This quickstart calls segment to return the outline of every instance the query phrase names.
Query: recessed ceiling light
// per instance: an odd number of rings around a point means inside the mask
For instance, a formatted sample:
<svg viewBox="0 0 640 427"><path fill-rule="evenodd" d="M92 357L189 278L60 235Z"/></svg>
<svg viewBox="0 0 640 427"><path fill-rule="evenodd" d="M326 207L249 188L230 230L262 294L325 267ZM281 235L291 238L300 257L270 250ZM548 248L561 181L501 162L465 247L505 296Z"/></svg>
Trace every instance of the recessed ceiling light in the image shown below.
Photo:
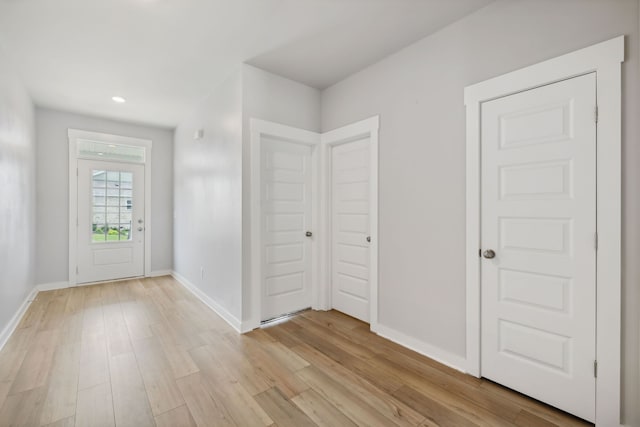
<svg viewBox="0 0 640 427"><path fill-rule="evenodd" d="M114 102L119 103L125 103L126 101L126 99L120 96L113 96L112 99Z"/></svg>
<svg viewBox="0 0 640 427"><path fill-rule="evenodd" d="M96 153L101 156L105 154L101 152L100 152Z"/></svg>

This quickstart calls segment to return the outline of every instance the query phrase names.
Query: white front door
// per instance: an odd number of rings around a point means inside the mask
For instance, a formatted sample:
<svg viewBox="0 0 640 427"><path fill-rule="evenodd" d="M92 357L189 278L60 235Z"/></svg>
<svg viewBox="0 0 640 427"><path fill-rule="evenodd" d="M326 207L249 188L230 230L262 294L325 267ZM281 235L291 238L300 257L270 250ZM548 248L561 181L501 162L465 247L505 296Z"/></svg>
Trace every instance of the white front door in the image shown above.
<svg viewBox="0 0 640 427"><path fill-rule="evenodd" d="M311 244L313 236L306 235L312 232L312 181L311 150L310 146L262 137L261 144L262 186L261 190L262 210L262 313L261 320L268 320L286 314L311 307L312 303L311 276Z"/></svg>
<svg viewBox="0 0 640 427"><path fill-rule="evenodd" d="M144 165L88 160L78 160L78 169L77 194L78 198L77 227L77 283L84 283L142 276L144 275L144 196Z"/></svg>
<svg viewBox="0 0 640 427"><path fill-rule="evenodd" d="M369 252L370 232L369 203L370 151L370 142L368 138L332 147L332 169L332 304L333 308L363 321L369 322L370 278L370 256Z"/></svg>
<svg viewBox="0 0 640 427"><path fill-rule="evenodd" d="M481 372L483 376L590 421L595 420L595 387L594 366L596 347L596 250L595 243L596 221L596 75L590 74L486 102L481 107L482 185L482 227L481 234L483 257L481 269Z"/></svg>

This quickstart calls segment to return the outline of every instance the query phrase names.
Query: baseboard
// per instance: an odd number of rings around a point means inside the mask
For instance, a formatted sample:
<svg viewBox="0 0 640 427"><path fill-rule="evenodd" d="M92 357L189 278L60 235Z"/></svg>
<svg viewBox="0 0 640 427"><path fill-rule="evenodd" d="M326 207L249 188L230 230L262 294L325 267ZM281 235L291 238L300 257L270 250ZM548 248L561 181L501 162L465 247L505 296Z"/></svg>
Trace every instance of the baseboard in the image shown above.
<svg viewBox="0 0 640 427"><path fill-rule="evenodd" d="M72 286L71 284L67 281L63 281L59 282L55 282L39 284L37 286L38 291L48 291L68 288ZM122 281L130 280L133 278L125 278L123 279L115 279L103 281L75 284L73 286L88 286L99 284L115 282ZM172 275L172 270L158 270L150 273L147 277L155 277L168 276Z"/></svg>
<svg viewBox="0 0 640 427"><path fill-rule="evenodd" d="M48 291L62 289L68 288L70 286L69 282L65 281L60 281L62 282L55 282L49 283L39 284L36 286L38 291L42 292L43 291Z"/></svg>
<svg viewBox="0 0 640 427"><path fill-rule="evenodd" d="M376 326L376 333L380 336L419 353L447 366L466 373L466 358L451 353L447 351L414 338L379 323Z"/></svg>
<svg viewBox="0 0 640 427"><path fill-rule="evenodd" d="M0 333L0 351L3 348L13 333L32 302L36 298L38 291L38 287L34 286L33 288L9 322Z"/></svg>
<svg viewBox="0 0 640 427"><path fill-rule="evenodd" d="M239 333L243 333L243 323L230 313L223 307L203 292L196 286L183 276L173 270L171 274L178 282L217 314Z"/></svg>
<svg viewBox="0 0 640 427"><path fill-rule="evenodd" d="M157 271L153 271L148 274L147 277L154 277L167 276L172 275L172 270L155 270Z"/></svg>

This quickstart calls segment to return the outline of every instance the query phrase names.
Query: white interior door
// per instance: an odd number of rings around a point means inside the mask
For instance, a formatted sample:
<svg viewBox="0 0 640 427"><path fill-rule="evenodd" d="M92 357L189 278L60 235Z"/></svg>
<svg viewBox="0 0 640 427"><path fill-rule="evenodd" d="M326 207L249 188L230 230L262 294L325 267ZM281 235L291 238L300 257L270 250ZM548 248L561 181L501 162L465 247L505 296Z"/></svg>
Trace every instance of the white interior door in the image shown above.
<svg viewBox="0 0 640 427"><path fill-rule="evenodd" d="M77 283L84 283L140 276L144 276L144 204L144 165L88 160L78 160L78 179L77 189L78 193L77 272Z"/></svg>
<svg viewBox="0 0 640 427"><path fill-rule="evenodd" d="M370 149L369 136L365 139L347 143L332 148L332 213L331 217L332 227L332 306L337 310L369 323L370 279L370 256L369 252L370 232L369 202L370 178Z"/></svg>
<svg viewBox="0 0 640 427"><path fill-rule="evenodd" d="M312 236L307 236L307 232L312 233L312 181L311 146L282 141L263 137L261 143L262 186L261 190L262 210L262 320L267 320L289 313L311 307L312 303L311 276Z"/></svg>
<svg viewBox="0 0 640 427"><path fill-rule="evenodd" d="M482 169L482 284L481 371L483 376L590 421L595 419L596 279L596 78L594 73L483 103L481 111Z"/></svg>

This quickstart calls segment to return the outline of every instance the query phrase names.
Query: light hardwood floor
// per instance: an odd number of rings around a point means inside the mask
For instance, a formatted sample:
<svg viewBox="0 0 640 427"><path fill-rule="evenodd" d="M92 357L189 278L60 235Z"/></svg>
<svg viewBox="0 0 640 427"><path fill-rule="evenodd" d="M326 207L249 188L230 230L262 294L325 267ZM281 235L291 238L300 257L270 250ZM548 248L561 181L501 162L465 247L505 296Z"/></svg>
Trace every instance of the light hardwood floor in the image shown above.
<svg viewBox="0 0 640 427"><path fill-rule="evenodd" d="M240 336L171 277L127 281L39 293L0 355L0 425L55 426L281 426L562 426L588 425L582 421L490 382L467 376L368 332L368 325L340 313L307 311L287 321Z"/></svg>

